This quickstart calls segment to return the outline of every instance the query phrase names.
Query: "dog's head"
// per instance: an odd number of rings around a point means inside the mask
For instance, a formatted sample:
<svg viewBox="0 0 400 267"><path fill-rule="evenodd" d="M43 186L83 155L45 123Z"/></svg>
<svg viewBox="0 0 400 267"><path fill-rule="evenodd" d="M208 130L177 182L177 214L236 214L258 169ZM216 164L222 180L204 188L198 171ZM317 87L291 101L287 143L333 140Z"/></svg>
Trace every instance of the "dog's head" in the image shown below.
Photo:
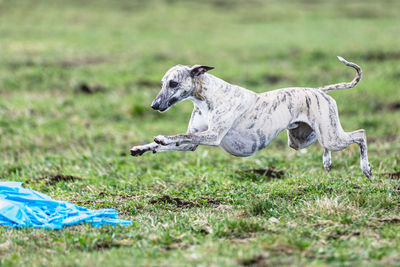
<svg viewBox="0 0 400 267"><path fill-rule="evenodd" d="M177 65L168 70L162 79L162 88L161 90L153 102L151 106L152 108L161 112L164 112L170 108L171 106L192 96L194 96L196 87L195 80L197 77L214 68L213 67L196 65L191 67L189 66Z"/></svg>

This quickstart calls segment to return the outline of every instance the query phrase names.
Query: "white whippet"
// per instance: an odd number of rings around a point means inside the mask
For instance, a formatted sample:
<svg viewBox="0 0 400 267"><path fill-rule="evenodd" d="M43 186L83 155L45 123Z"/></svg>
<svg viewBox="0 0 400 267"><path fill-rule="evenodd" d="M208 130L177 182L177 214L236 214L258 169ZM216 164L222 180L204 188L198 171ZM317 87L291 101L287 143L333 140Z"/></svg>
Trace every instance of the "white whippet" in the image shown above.
<svg viewBox="0 0 400 267"><path fill-rule="evenodd" d="M194 103L194 107L186 134L181 134L173 136L156 136L153 143L132 147L130 151L132 156L138 156L148 151L156 152L176 150L187 151L193 151L200 145L219 146L229 153L236 156L249 156L262 149L267 145L282 131L287 129L289 147L300 149L308 146L317 140L324 149L323 158L323 165L328 172L331 167L331 151L341 150L354 143L359 144L361 156L360 164L363 172L368 178L372 175L368 161L366 135L363 129L352 132L346 132L342 129L339 119L335 100L325 93L333 90L353 88L361 78L362 72L359 66L338 56L340 61L356 70L357 74L352 82L329 85L317 88L301 88L297 87L280 89L258 94L239 86L230 84L208 73L213 67L196 65L192 67L188 66L178 65L171 68L162 79L162 88L152 104L152 108L162 112L166 111L173 105L184 100L190 100Z"/></svg>

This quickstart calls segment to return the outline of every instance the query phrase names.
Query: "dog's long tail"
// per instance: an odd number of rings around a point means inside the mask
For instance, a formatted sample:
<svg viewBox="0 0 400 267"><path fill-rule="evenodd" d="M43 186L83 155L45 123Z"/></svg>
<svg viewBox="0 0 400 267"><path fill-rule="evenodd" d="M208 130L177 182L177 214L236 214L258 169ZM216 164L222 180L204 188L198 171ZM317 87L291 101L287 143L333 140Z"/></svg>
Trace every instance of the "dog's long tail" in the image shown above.
<svg viewBox="0 0 400 267"><path fill-rule="evenodd" d="M349 89L355 87L361 79L362 75L362 71L360 67L356 64L352 62L349 62L343 58L339 56L338 55L338 59L346 65L350 67L353 67L357 72L357 74L355 78L350 82L344 83L340 83L329 85L324 86L317 88L325 92L327 92L340 89Z"/></svg>

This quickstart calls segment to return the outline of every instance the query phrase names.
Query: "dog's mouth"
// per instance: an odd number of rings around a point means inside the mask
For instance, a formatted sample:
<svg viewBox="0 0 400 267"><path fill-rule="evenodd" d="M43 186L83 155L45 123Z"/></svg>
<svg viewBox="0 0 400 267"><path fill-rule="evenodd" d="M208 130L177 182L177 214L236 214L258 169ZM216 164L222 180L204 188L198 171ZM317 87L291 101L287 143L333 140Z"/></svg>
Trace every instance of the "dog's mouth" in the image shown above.
<svg viewBox="0 0 400 267"><path fill-rule="evenodd" d="M158 104L155 100L154 103L153 101L152 108L160 112L164 112L170 108L173 105L179 101L179 99L175 97L173 97L167 102L165 106L163 105Z"/></svg>
<svg viewBox="0 0 400 267"><path fill-rule="evenodd" d="M167 107L162 107L161 109L161 106L158 110L161 112L165 112L167 110L173 105L178 102L178 99L176 98L171 98L173 99L169 100L166 106Z"/></svg>
<svg viewBox="0 0 400 267"><path fill-rule="evenodd" d="M173 105L177 102L178 102L178 98L174 97L173 98L169 100L167 106L170 107Z"/></svg>

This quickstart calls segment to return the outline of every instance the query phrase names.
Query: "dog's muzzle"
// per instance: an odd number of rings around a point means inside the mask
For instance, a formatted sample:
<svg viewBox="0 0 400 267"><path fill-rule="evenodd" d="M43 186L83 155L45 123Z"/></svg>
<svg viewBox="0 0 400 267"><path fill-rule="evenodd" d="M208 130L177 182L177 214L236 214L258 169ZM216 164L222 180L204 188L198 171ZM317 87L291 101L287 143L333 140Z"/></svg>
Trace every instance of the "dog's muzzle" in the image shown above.
<svg viewBox="0 0 400 267"><path fill-rule="evenodd" d="M161 100L160 98L156 98L151 105L151 107L155 110L161 111L165 111L167 108L168 107L163 107L165 106L161 104Z"/></svg>
<svg viewBox="0 0 400 267"><path fill-rule="evenodd" d="M166 111L166 110L177 102L178 102L178 99L174 97L168 101L166 105L161 103L160 99L158 99L154 100L151 106L152 108L161 112Z"/></svg>

